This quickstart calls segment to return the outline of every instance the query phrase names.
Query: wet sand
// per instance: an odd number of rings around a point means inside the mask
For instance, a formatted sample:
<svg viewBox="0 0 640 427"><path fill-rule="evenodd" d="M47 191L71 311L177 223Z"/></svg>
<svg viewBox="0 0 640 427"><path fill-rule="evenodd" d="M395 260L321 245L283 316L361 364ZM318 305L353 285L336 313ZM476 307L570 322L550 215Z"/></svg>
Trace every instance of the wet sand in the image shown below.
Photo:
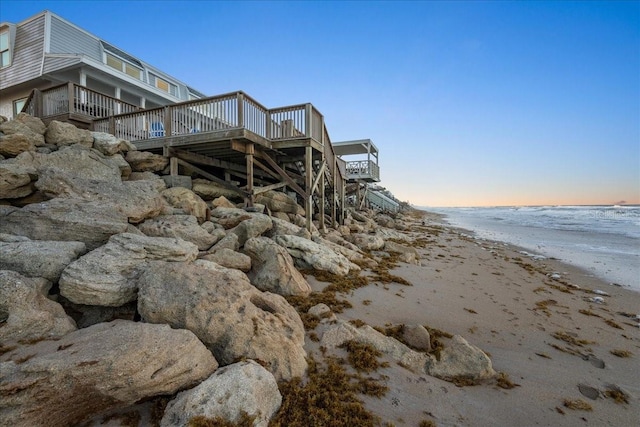
<svg viewBox="0 0 640 427"><path fill-rule="evenodd" d="M475 239L467 231L453 228L443 223L438 215L428 213L426 227L416 220L408 234L429 239L425 248L419 248L420 265L401 264L391 272L409 281L413 286L373 283L345 297L354 307L337 315L341 319L359 319L374 327L392 324L420 324L461 336L490 355L495 371L506 374L517 387L506 390L491 382L463 387L425 375L416 375L394 364L379 371L388 377L389 392L382 398L365 398L366 406L384 421L397 426L418 426L421 421L431 421L440 426L635 426L640 425L640 329L634 316L640 314L640 293L608 284L576 268L551 259L540 260L522 253L521 249L501 243ZM566 399L585 401L593 410L571 409L563 404ZM622 390L629 403L619 403L605 394L612 390ZM320 290L327 284L308 278L315 290ZM630 357L617 357L612 351L629 351ZM307 339L309 353L317 355L317 348ZM594 290L602 291L609 295L597 295Z"/></svg>

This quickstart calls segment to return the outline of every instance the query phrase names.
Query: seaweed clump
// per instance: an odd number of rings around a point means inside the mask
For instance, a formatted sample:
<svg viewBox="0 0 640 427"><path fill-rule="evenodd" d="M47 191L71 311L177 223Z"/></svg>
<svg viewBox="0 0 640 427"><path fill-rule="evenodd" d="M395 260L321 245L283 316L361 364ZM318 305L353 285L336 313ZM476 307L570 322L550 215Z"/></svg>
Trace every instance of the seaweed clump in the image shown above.
<svg viewBox="0 0 640 427"><path fill-rule="evenodd" d="M563 404L566 407L570 409L575 410L592 411L592 406L586 402L581 399L577 399L573 400L569 399L564 399Z"/></svg>
<svg viewBox="0 0 640 427"><path fill-rule="evenodd" d="M368 379L363 380L359 376L348 373L344 367L340 365L339 360L334 358L326 358L326 367L322 367L311 357L309 361L308 378L304 383L300 377L281 382L279 386L283 399L281 407L269 424L273 427L293 427L322 426L349 427L353 426L364 427L371 427L380 425L380 419L366 409L358 394L365 392L369 395L380 396L384 394L381 387L372 387L372 382Z"/></svg>
<svg viewBox="0 0 640 427"><path fill-rule="evenodd" d="M202 416L196 416L189 419L187 426L190 427L253 427L256 416L249 416L246 412L242 412L240 419L236 422L232 422L221 417L209 418Z"/></svg>

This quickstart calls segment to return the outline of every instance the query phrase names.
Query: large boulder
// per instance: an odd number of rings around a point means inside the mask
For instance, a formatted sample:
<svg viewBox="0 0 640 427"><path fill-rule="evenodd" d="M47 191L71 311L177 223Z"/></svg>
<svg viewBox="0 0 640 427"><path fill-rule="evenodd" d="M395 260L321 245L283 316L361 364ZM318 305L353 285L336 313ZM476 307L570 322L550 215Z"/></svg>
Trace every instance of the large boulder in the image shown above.
<svg viewBox="0 0 640 427"><path fill-rule="evenodd" d="M84 242L89 251L105 243L111 235L126 232L129 226L126 216L113 206L99 202L90 202L74 199L53 199L48 201L28 205L20 209L9 207L0 207L0 233L24 236L34 239L50 241L65 241Z"/></svg>
<svg viewBox="0 0 640 427"><path fill-rule="evenodd" d="M334 349L349 341L355 341L364 344L370 345L387 356L398 364L408 369L417 374L421 374L425 373L425 369L429 362L429 356L425 353L420 352L413 350L404 344L393 338L385 335L377 331L368 325L357 327L346 321L341 320L331 325L323 324L326 330L322 331L321 345L330 350Z"/></svg>
<svg viewBox="0 0 640 427"><path fill-rule="evenodd" d="M34 186L44 194L53 198L57 197L79 199L96 202L100 202L112 206L127 216L129 222L138 223L148 218L153 218L166 210L166 205L160 193L152 181L100 181L81 177L54 167L41 170L39 178Z"/></svg>
<svg viewBox="0 0 640 427"><path fill-rule="evenodd" d="M208 232L198 224L197 218L192 215L163 215L155 218L147 220L137 226L146 236L161 237L170 237L179 238L193 243L197 246L199 250L205 251L221 239L221 235L216 233L215 235Z"/></svg>
<svg viewBox="0 0 640 427"><path fill-rule="evenodd" d="M282 212L303 215L305 212L303 208L297 204L296 200L285 193L271 190L260 194L256 198L256 202L265 205L271 212Z"/></svg>
<svg viewBox="0 0 640 427"><path fill-rule="evenodd" d="M389 241L385 241L384 250L388 252L394 252L399 254L399 260L407 263L414 264L419 264L419 260L420 256L416 249L412 247L399 244L395 242L387 240Z"/></svg>
<svg viewBox="0 0 640 427"><path fill-rule="evenodd" d="M214 262L226 268L237 269L246 273L251 270L252 260L250 257L242 253L240 253L228 248L222 248L212 251L199 258L201 259Z"/></svg>
<svg viewBox="0 0 640 427"><path fill-rule="evenodd" d="M298 313L281 296L260 291L251 284L245 274L237 270L228 269L211 262L200 260L193 263L172 263L161 261L150 262L139 278L138 310L144 320L153 323L166 323L175 328L187 328L195 333L223 365L230 364L241 358L260 360L277 379L290 379L304 374L307 366L304 348L304 328Z"/></svg>
<svg viewBox="0 0 640 427"><path fill-rule="evenodd" d="M359 266L366 266L370 268L376 267L378 263L374 260L364 255L361 251L357 250L353 250L347 247L330 241L323 238L319 236L313 236L312 240L317 243L326 247L332 250L337 253L342 255L352 262Z"/></svg>
<svg viewBox="0 0 640 427"><path fill-rule="evenodd" d="M46 126L40 118L32 116L26 113L19 113L14 119L15 121L23 124L30 128L33 132L37 134L44 135L46 131Z"/></svg>
<svg viewBox="0 0 640 427"><path fill-rule="evenodd" d="M169 163L169 158L149 152L141 151L128 151L125 158L130 165L133 171L138 172L143 172L147 171L152 172L159 172L165 169Z"/></svg>
<svg viewBox="0 0 640 427"><path fill-rule="evenodd" d="M35 189L32 183L37 177L35 170L18 165L14 163L0 163L0 198L5 199L21 198L30 195Z"/></svg>
<svg viewBox="0 0 640 427"><path fill-rule="evenodd" d="M59 338L70 332L76 330L75 322L68 316L59 304L47 298L47 293L52 284L43 278L30 278L13 271L5 270L0 270L0 321L2 325L0 329L0 342L5 344L22 340L34 340Z"/></svg>
<svg viewBox="0 0 640 427"><path fill-rule="evenodd" d="M272 228L265 233L265 236L269 237L273 237L277 235L293 235L306 238L311 240L311 233L303 227L301 227L292 223L287 220L279 219L281 218L272 217Z"/></svg>
<svg viewBox="0 0 640 427"><path fill-rule="evenodd" d="M33 146L42 146L46 143L42 133L33 129L34 126L30 123L26 123L21 120L12 120L6 122L0 123L0 132L6 136L17 135L22 135L26 140L30 141Z"/></svg>
<svg viewBox="0 0 640 427"><path fill-rule="evenodd" d="M192 182L192 190L204 200L213 200L220 197L224 197L229 200L243 201L244 197L240 194L225 187L220 186L208 180L202 179L194 179Z"/></svg>
<svg viewBox="0 0 640 427"><path fill-rule="evenodd" d="M91 132L93 139L93 148L96 149L105 155L110 156L122 151L128 151L129 146L125 140L116 137L108 133L102 132Z"/></svg>
<svg viewBox="0 0 640 427"><path fill-rule="evenodd" d="M225 229L231 229L235 227L244 221L251 218L253 214L246 211L238 208L233 208L217 207L211 211L211 221L221 226Z"/></svg>
<svg viewBox="0 0 640 427"><path fill-rule="evenodd" d="M247 240L261 235L273 227L272 219L268 215L254 213L250 218L243 221L229 231L238 236L238 241L241 248Z"/></svg>
<svg viewBox="0 0 640 427"><path fill-rule="evenodd" d="M197 258L198 250L194 244L180 239L172 238L143 236L127 233L111 236L106 245L102 246L83 256L69 265L63 272L59 282L61 295L77 304L108 306L120 306L136 299L137 295L136 276L140 273L137 267L148 260L183 261L192 261Z"/></svg>
<svg viewBox="0 0 640 427"><path fill-rule="evenodd" d="M209 219L210 213L208 206L199 196L192 191L188 189L180 187L173 187L167 189L162 192L162 195L165 199L172 207L183 210L186 213L195 216L200 224Z"/></svg>
<svg viewBox="0 0 640 427"><path fill-rule="evenodd" d="M88 147L92 147L94 140L93 136L90 131L78 128L72 124L53 120L48 125L45 135L45 139L48 144L53 144L58 146L62 146L78 144Z"/></svg>
<svg viewBox="0 0 640 427"><path fill-rule="evenodd" d="M29 277L42 277L53 283L57 283L63 270L73 261L86 252L86 245L81 242L74 242L31 240L26 237L0 234L0 269L15 271Z"/></svg>
<svg viewBox="0 0 640 427"><path fill-rule="evenodd" d="M34 141L24 134L16 134L4 135L0 134L0 155L7 157L14 157L24 152L36 151L36 146Z"/></svg>
<svg viewBox="0 0 640 427"><path fill-rule="evenodd" d="M216 360L194 334L188 331L173 329L166 325L157 325L118 320L108 323L102 323L70 333L56 341L43 341L31 346L26 346L0 356L0 396L0 422L7 426L57 426L78 425L99 413L127 407L143 399L160 395L171 395L180 390L191 387L210 376L218 366Z"/></svg>
<svg viewBox="0 0 640 427"><path fill-rule="evenodd" d="M431 362L427 367L427 372L431 375L442 379L449 380L459 378L463 378L476 381L494 377L497 373L493 370L491 360L484 352L477 347L470 344L461 336L455 335L450 341L446 343L445 348L441 350L439 359L432 358Z"/></svg>
<svg viewBox="0 0 640 427"><path fill-rule="evenodd" d="M180 427L188 425L190 419L197 416L202 416L208 418L221 418L231 423L239 423L244 414L254 418L253 427L267 427L270 419L280 407L282 399L275 378L271 373L254 361L248 360L220 368L210 377L195 388L179 393L177 397L168 403L161 421L161 427Z"/></svg>
<svg viewBox="0 0 640 427"><path fill-rule="evenodd" d="M24 153L18 156L14 161L15 163L37 171L49 168L53 168L62 170L74 176L99 181L107 181L120 182L122 173L118 161L114 161L114 157L107 157L96 150L75 144L75 146L65 147L50 154L44 154L32 152Z"/></svg>
<svg viewBox="0 0 640 427"><path fill-rule="evenodd" d="M286 249L285 249L270 239L265 237L258 237L247 240L244 246L244 252L248 254L251 258L253 267L248 275L252 284L262 291L269 291L283 296L296 295L308 296L312 291L310 286L306 280L295 267L293 260Z"/></svg>
<svg viewBox="0 0 640 427"><path fill-rule="evenodd" d="M346 276L351 270L360 271L359 267L351 262L345 257L324 246L302 237L287 235L278 235L273 238L274 241L285 248L296 261L296 264L302 268L312 268L316 270L326 271L341 276Z"/></svg>
<svg viewBox="0 0 640 427"><path fill-rule="evenodd" d="M351 242L359 248L364 251L373 251L382 249L384 247L385 243L384 239L376 235L359 233L355 233L350 235Z"/></svg>

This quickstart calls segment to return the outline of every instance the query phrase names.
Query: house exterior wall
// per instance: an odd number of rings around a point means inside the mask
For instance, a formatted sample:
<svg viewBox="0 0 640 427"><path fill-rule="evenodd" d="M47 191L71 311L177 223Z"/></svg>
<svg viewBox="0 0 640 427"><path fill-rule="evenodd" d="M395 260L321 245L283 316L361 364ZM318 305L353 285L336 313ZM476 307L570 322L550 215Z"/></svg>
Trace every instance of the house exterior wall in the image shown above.
<svg viewBox="0 0 640 427"><path fill-rule="evenodd" d="M7 88L32 79L37 78L40 74L44 50L45 28L45 15L41 15L33 19L20 24L16 27L15 38L15 43L13 48L11 65L0 69L0 90Z"/></svg>
<svg viewBox="0 0 640 427"><path fill-rule="evenodd" d="M55 15L51 15L51 32L49 53L55 54L57 53L85 55L97 61L102 62L102 48L99 40L89 35L84 31L64 21Z"/></svg>

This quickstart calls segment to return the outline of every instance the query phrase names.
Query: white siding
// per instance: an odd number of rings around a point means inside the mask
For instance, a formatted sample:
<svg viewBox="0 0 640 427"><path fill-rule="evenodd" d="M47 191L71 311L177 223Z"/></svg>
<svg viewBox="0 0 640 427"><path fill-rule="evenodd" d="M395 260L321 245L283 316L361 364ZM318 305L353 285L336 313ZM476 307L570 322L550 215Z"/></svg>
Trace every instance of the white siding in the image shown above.
<svg viewBox="0 0 640 427"><path fill-rule="evenodd" d="M44 69L43 73L50 73L63 68L76 64L80 62L80 57L45 57L44 65Z"/></svg>
<svg viewBox="0 0 640 427"><path fill-rule="evenodd" d="M10 66L0 69L0 90L39 77L41 69L44 46L44 28L45 16L42 15L36 18L18 26L16 29L14 49L12 62Z"/></svg>

